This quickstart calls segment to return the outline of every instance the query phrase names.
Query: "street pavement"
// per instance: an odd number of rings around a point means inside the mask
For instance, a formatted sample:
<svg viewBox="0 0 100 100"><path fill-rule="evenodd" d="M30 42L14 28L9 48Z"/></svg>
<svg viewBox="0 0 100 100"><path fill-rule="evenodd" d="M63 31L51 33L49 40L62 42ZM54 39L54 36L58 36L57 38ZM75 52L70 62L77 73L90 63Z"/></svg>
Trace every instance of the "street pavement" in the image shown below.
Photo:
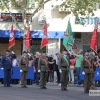
<svg viewBox="0 0 100 100"><path fill-rule="evenodd" d="M83 87L78 87L74 85L69 85L68 87L68 91L61 91L60 87L55 84L51 83L53 84L48 83L50 84L47 84L47 89L40 89L40 87L34 84L32 85L28 85L28 88L21 88L21 86L19 85L12 85L12 87L3 87L2 83L1 85L0 83L0 100L100 100L100 97L90 97L88 93L84 93L83 89L84 91ZM99 87L98 89L100 89Z"/></svg>

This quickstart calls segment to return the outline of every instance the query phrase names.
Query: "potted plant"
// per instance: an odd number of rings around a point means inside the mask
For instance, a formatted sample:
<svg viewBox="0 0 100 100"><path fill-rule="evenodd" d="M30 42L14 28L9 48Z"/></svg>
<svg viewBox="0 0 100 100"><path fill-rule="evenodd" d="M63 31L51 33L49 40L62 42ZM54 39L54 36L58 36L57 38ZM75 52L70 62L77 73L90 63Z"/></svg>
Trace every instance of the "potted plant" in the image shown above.
<svg viewBox="0 0 100 100"><path fill-rule="evenodd" d="M35 0L35 8L38 8L39 6L39 4L40 0Z"/></svg>

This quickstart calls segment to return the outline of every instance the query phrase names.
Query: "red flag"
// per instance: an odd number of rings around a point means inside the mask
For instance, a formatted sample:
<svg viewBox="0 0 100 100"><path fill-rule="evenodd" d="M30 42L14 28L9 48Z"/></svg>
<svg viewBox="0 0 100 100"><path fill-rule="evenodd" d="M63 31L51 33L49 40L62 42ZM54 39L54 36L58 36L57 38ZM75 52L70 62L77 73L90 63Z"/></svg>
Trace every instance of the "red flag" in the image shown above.
<svg viewBox="0 0 100 100"><path fill-rule="evenodd" d="M23 43L25 43L25 47L29 50L30 50L30 38L31 40L30 33L30 28L29 26L26 32L25 38L25 42Z"/></svg>
<svg viewBox="0 0 100 100"><path fill-rule="evenodd" d="M13 45L14 47L15 43L14 32L13 25L11 26L10 35L8 47L10 49Z"/></svg>
<svg viewBox="0 0 100 100"><path fill-rule="evenodd" d="M98 41L98 31L97 33L98 25L98 21L96 17L95 27L94 30L92 34L92 36L90 44L90 48L97 53Z"/></svg>
<svg viewBox="0 0 100 100"><path fill-rule="evenodd" d="M48 44L48 36L47 29L47 25L45 21L43 29L43 35L40 48L41 49Z"/></svg>

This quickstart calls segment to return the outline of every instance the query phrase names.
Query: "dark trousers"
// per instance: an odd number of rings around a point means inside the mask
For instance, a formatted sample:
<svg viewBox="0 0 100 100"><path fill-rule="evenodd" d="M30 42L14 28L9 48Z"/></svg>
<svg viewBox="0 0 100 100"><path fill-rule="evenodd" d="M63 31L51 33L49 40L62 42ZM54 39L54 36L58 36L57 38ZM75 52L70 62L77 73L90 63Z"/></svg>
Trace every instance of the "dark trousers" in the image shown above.
<svg viewBox="0 0 100 100"><path fill-rule="evenodd" d="M49 73L50 75L50 82L53 82L54 80L54 71L52 70L51 69Z"/></svg>
<svg viewBox="0 0 100 100"><path fill-rule="evenodd" d="M45 71L41 71L40 74L40 87L46 87L47 77L47 72Z"/></svg>
<svg viewBox="0 0 100 100"><path fill-rule="evenodd" d="M60 74L59 70L55 71L57 72L57 82L60 83Z"/></svg>
<svg viewBox="0 0 100 100"><path fill-rule="evenodd" d="M10 86L11 74L11 69L4 69L4 86Z"/></svg>
<svg viewBox="0 0 100 100"><path fill-rule="evenodd" d="M38 86L39 83L39 76L38 69L35 73L35 81Z"/></svg>
<svg viewBox="0 0 100 100"><path fill-rule="evenodd" d="M21 84L22 86L26 86L27 82L26 75L27 77L27 71L23 71L21 75Z"/></svg>
<svg viewBox="0 0 100 100"><path fill-rule="evenodd" d="M91 85L92 75L91 73L85 73L84 80L84 91L89 91Z"/></svg>
<svg viewBox="0 0 100 100"><path fill-rule="evenodd" d="M67 88L68 80L68 70L62 70L61 79L61 88L62 90Z"/></svg>

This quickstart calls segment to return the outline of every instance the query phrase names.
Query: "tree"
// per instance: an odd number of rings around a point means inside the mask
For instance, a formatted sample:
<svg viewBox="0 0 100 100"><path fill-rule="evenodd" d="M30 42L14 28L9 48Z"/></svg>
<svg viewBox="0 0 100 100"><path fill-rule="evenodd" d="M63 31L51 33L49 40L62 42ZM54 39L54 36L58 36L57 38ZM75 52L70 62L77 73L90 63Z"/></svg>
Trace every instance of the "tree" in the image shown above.
<svg viewBox="0 0 100 100"><path fill-rule="evenodd" d="M28 19L28 22L26 22L26 14L29 13L30 9L33 9L34 5L34 4L33 2L29 8L29 5L30 1L33 1L33 0L4 0L0 0L0 9L5 10L3 9L7 9L9 13L10 13L15 24L18 29L23 33L25 33L27 25L29 25L31 22L32 17L42 8L43 8L44 4L48 2L49 1L51 0L34 0L34 1L40 3L39 4L39 5L34 11ZM20 27L18 23L11 12L11 8L18 9L19 10L20 8L20 13L22 13L23 18L23 22L24 30Z"/></svg>
<svg viewBox="0 0 100 100"><path fill-rule="evenodd" d="M94 11L96 11L97 7L96 9L96 4L99 3L100 3L100 0L61 0L63 1L61 5L60 5L63 9L64 7L65 12L67 9L68 8L70 8L69 14L70 13L72 12L74 16L78 17L80 13L81 16L87 16L85 17L93 16L94 15Z"/></svg>

